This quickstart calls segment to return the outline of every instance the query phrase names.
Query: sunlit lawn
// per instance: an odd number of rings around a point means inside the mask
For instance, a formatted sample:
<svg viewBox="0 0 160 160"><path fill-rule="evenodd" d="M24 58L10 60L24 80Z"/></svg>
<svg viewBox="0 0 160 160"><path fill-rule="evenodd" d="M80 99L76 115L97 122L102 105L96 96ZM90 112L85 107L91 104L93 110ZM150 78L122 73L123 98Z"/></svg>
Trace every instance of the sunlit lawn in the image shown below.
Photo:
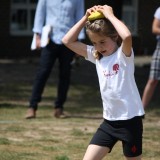
<svg viewBox="0 0 160 160"><path fill-rule="evenodd" d="M94 66L90 65L86 67L85 63L80 61L80 66L74 67L71 80L72 80L71 86L69 92L68 99L65 105L65 110L71 117L64 119L55 119L53 116L53 104L56 94L57 77L54 77L57 73L56 69L54 69L45 89L42 102L40 104L36 119L28 120L24 119L31 91L32 84L36 67L35 63L20 62L0 63L0 72L1 76L0 81L0 160L82 160L84 154L90 140L99 125L102 121L102 109L101 102L96 74L94 71ZM149 107L146 111L146 116L144 120L143 151L143 160L160 160L160 106L159 108L160 102L156 95L155 95ZM106 160L120 160L124 159L121 144L122 143L118 142L111 153L107 156ZM145 82L142 82L143 72L141 76L140 72L142 68L140 68L137 73L137 82L140 89L144 88Z"/></svg>

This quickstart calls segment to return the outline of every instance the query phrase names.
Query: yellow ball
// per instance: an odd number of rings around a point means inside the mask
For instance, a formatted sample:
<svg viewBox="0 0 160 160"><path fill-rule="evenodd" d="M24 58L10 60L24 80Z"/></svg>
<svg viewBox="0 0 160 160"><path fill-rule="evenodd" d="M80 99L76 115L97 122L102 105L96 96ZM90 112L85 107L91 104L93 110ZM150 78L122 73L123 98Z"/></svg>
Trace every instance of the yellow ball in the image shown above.
<svg viewBox="0 0 160 160"><path fill-rule="evenodd" d="M90 21L98 19L105 18L105 17L101 12L95 11L97 12L92 12L92 13L88 18L89 22Z"/></svg>

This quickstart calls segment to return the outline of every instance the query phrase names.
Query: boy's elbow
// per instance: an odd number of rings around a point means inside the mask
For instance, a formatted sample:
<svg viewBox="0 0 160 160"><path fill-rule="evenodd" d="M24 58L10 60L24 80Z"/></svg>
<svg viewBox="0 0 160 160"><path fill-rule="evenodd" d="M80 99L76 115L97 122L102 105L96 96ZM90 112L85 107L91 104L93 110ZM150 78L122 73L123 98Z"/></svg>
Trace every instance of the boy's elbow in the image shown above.
<svg viewBox="0 0 160 160"><path fill-rule="evenodd" d="M62 39L62 42L66 47L71 48L69 47L73 45L72 44L75 42L71 40L64 36Z"/></svg>
<svg viewBox="0 0 160 160"><path fill-rule="evenodd" d="M67 45L68 42L66 38L64 36L62 39L62 43L65 45Z"/></svg>
<svg viewBox="0 0 160 160"><path fill-rule="evenodd" d="M69 48L72 43L68 38L63 37L62 39L62 43L67 47Z"/></svg>
<svg viewBox="0 0 160 160"><path fill-rule="evenodd" d="M159 33L159 29L157 30L156 28L152 28L152 32L154 35L158 35Z"/></svg>
<svg viewBox="0 0 160 160"><path fill-rule="evenodd" d="M129 33L125 36L125 40L130 41L132 40L132 36L131 33Z"/></svg>

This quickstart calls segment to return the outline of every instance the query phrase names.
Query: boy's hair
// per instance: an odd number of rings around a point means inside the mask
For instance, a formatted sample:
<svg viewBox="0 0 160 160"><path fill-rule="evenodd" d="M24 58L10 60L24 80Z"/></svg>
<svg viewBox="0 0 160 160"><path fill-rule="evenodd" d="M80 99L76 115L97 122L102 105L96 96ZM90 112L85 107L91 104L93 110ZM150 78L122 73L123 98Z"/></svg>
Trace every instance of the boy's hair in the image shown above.
<svg viewBox="0 0 160 160"><path fill-rule="evenodd" d="M120 36L118 34L116 30L112 24L108 19L105 18L99 19L92 21L87 21L86 24L86 32L89 37L89 32L97 33L98 34L109 37L114 41L116 41L118 46L120 46L122 42L122 40ZM102 55L98 52L95 53L95 58L98 59L102 58Z"/></svg>

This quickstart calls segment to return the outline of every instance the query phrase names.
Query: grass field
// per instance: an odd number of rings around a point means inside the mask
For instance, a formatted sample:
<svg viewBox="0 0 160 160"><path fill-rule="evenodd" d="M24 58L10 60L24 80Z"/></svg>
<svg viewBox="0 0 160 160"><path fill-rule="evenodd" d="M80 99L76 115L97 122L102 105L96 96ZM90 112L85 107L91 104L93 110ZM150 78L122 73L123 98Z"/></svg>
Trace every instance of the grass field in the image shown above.
<svg viewBox="0 0 160 160"><path fill-rule="evenodd" d="M96 73L92 64L86 64L82 59L79 66L73 68L71 82L71 86L69 92L68 99L65 105L65 111L69 113L71 117L64 119L55 119L53 116L53 104L56 94L57 72L56 67L55 67L47 84L43 95L43 99L40 104L36 119L30 120L23 119L24 118L28 104L28 100L30 96L36 67L36 61L32 62L24 61L1 61L0 64L0 140L0 160L81 160L84 154L90 140L99 125L102 121L102 108L97 78ZM160 111L159 88L158 88L146 112L146 116L144 120L143 151L143 160L160 160ZM136 67L136 73L135 71L136 81L141 95L142 94L148 75L148 66ZM111 153L107 156L106 160L120 160L124 159L120 141L118 142Z"/></svg>

